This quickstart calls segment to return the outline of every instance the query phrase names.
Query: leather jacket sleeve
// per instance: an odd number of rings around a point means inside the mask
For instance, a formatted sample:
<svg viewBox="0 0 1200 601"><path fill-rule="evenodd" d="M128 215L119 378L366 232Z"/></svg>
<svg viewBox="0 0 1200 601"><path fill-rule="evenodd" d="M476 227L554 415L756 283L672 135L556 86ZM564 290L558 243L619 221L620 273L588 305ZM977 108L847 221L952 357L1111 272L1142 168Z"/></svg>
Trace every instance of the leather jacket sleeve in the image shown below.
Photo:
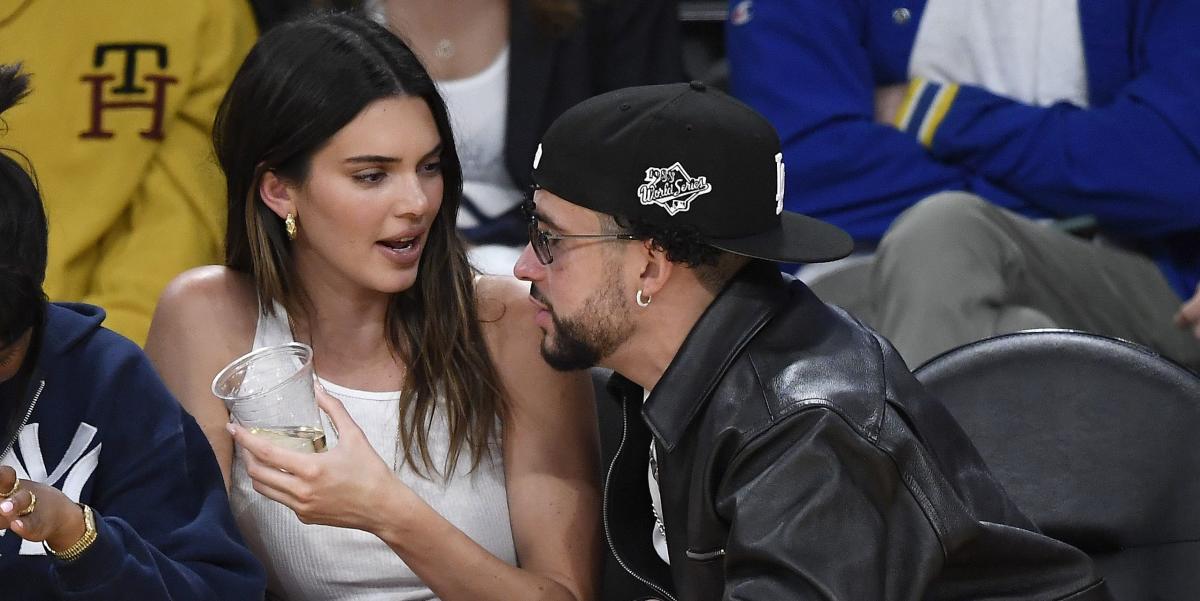
<svg viewBox="0 0 1200 601"><path fill-rule="evenodd" d="M716 510L731 520L724 564L725 578L723 600L842 600L882 599L901 601L921 599L927 580L941 568L944 554L928 520L889 456L866 439L831 408L803 408L780 421L743 447L733 460L717 494Z"/></svg>
<svg viewBox="0 0 1200 601"><path fill-rule="evenodd" d="M1105 585L1085 569L1086 557L1067 544L1049 544L1037 532L990 522L971 511L937 469L923 445L897 445L887 442L900 437L879 434L907 429L907 420L888 405L876 432L853 425L824 400L803 401L747 442L732 456L715 496L716 511L729 523L723 570L725 600L861 600L916 601L926 598L931 582L939 581L938 591L953 598L970 598L980 590L1005 599L1110 600Z"/></svg>

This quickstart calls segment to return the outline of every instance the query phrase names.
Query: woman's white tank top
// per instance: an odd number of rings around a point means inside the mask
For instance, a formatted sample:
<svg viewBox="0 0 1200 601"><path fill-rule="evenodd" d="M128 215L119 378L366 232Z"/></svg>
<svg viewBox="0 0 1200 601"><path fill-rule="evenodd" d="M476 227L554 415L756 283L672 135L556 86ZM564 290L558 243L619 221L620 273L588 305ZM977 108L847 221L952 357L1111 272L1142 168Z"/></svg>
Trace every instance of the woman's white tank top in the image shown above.
<svg viewBox="0 0 1200 601"><path fill-rule="evenodd" d="M301 523L290 509L255 492L239 451L235 451L230 498L235 517L248 545L267 568L269 597L278 596L290 601L347 600L365 601L432 600L437 598L387 545L374 535L362 531ZM396 476L451 523L500 559L516 566L516 555L511 531L500 445L495 444L491 459L485 458L474 472L468 473L471 458L465 453L448 480L434 475L432 480L416 475L407 463L397 467ZM342 402L386 464L397 465L398 404L400 392L361 392L320 379L326 390ZM293 342L285 310L276 304L274 316L258 318L253 349ZM443 412L436 412L427 443L432 458L444 460L449 440ZM322 414L329 447L336 445L336 436L326 417Z"/></svg>

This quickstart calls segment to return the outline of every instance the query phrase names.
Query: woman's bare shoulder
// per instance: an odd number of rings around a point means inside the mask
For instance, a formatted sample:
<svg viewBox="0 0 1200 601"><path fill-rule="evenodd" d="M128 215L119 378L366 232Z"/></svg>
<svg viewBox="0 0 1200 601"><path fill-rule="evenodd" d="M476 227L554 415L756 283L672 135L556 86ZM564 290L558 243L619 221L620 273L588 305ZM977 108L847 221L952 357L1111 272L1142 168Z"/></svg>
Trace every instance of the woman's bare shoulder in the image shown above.
<svg viewBox="0 0 1200 601"><path fill-rule="evenodd" d="M571 406L556 403L559 397L579 398L590 395L590 383L586 371L560 372L550 367L542 356L541 350L545 334L534 321L536 307L529 301L529 285L514 278L497 276L481 278L477 287L480 300L480 317L493 361L514 402L518 405L540 406L546 410ZM546 399L556 399L546 404Z"/></svg>
<svg viewBox="0 0 1200 601"><path fill-rule="evenodd" d="M240 342L251 343L258 313L257 296L251 277L224 266L211 265L191 269L182 273L169 283L160 297L152 323L152 335L157 331L178 339L220 341L225 345L246 346Z"/></svg>
<svg viewBox="0 0 1200 601"><path fill-rule="evenodd" d="M227 483L230 477L233 453L228 433L223 429L230 418L224 404L211 393L212 377L225 365L248 351L253 344L258 312L257 296L250 276L222 266L206 266L185 271L168 284L161 296L152 321L145 350L166 386L200 425L213 448Z"/></svg>
<svg viewBox="0 0 1200 601"><path fill-rule="evenodd" d="M478 313L479 318L484 325L485 334L489 339L498 338L503 340L491 342L501 342L514 337L526 339L540 331L533 322L534 307L529 301L529 283L507 276L480 276L476 283L476 290Z"/></svg>

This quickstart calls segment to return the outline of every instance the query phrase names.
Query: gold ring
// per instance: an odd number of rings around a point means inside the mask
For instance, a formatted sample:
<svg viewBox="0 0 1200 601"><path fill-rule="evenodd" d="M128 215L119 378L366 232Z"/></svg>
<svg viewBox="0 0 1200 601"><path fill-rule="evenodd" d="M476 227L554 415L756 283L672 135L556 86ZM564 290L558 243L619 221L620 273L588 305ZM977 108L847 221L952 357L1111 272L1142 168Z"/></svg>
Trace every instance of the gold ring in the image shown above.
<svg viewBox="0 0 1200 601"><path fill-rule="evenodd" d="M0 494L0 498L9 498L19 490L20 486L20 479L16 478L12 487L7 493Z"/></svg>
<svg viewBox="0 0 1200 601"><path fill-rule="evenodd" d="M30 514L35 510L37 502L37 498L33 491L29 491L30 497L30 501L27 507L21 511L17 513L17 516L20 517L26 516Z"/></svg>

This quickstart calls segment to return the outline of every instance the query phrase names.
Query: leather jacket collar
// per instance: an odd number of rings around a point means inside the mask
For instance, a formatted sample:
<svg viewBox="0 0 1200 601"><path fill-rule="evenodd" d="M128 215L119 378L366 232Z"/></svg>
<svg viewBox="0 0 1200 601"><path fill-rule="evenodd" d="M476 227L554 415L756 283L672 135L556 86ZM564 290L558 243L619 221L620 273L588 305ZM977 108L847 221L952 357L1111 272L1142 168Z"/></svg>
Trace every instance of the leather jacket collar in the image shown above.
<svg viewBox="0 0 1200 601"><path fill-rule="evenodd" d="M679 351L643 407L643 415L651 430L667 452L673 451L683 435L733 361L761 328L768 323L789 296L784 277L773 264L755 260L739 271L703 314L685 340ZM697 374L696 365L713 367Z"/></svg>

